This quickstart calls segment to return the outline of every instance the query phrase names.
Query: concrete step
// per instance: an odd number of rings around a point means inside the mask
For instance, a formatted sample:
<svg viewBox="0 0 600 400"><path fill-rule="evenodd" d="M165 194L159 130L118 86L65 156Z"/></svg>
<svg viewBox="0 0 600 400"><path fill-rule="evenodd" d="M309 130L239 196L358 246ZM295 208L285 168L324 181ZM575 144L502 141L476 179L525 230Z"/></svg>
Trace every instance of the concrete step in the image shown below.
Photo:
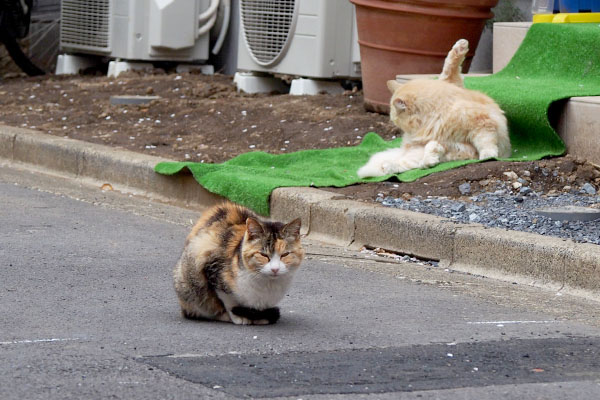
<svg viewBox="0 0 600 400"><path fill-rule="evenodd" d="M591 96L589 97L573 97L568 100L555 103L549 110L549 119L559 135L565 143L568 153L576 157L582 158L600 166L600 96ZM433 74L409 74L405 75L397 75L396 80L401 83L414 79L433 78L437 76ZM468 74L465 76L484 76L487 74Z"/></svg>
<svg viewBox="0 0 600 400"><path fill-rule="evenodd" d="M567 101L559 103L550 109L549 115L550 121L554 124L557 131L566 144L567 150L570 154L586 159L596 164L600 164L600 96L592 96L588 97L572 97ZM506 66L521 44L532 24L531 22L500 22L494 23L493 36L493 72L496 73Z"/></svg>
<svg viewBox="0 0 600 400"><path fill-rule="evenodd" d="M521 44L533 22L499 22L494 23L493 32L493 42L492 46L493 58L493 73L498 72L506 66Z"/></svg>

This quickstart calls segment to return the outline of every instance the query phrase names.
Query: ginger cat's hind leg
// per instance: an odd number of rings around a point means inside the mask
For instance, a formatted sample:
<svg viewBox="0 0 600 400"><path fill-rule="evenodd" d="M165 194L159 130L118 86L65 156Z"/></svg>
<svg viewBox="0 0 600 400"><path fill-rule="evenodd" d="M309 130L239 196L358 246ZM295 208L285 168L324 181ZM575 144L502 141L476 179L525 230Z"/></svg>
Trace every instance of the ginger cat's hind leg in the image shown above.
<svg viewBox="0 0 600 400"><path fill-rule="evenodd" d="M449 52L445 60L442 72L439 77L439 79L456 85L460 87L464 87L461 71L462 64L469 49L469 42L465 39L461 39L457 41Z"/></svg>
<svg viewBox="0 0 600 400"><path fill-rule="evenodd" d="M491 158L495 158L499 157L499 153L498 142L497 134L495 130L486 129L482 129L474 134L472 142L473 146L477 149L480 160Z"/></svg>

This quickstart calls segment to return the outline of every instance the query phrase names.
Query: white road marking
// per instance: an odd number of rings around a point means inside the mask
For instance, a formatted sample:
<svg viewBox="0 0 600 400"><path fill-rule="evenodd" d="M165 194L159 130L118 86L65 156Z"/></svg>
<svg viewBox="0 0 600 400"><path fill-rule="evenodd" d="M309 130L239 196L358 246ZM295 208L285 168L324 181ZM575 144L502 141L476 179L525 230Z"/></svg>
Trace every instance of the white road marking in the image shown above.
<svg viewBox="0 0 600 400"><path fill-rule="evenodd" d="M185 353L183 354L177 354L169 355L166 357L171 358L194 358L205 357L208 355L206 354L199 354L189 353Z"/></svg>
<svg viewBox="0 0 600 400"><path fill-rule="evenodd" d="M24 340L6 341L0 342L0 345L23 344L42 343L54 342L73 341L82 340L78 338L49 338L47 339L40 339Z"/></svg>
<svg viewBox="0 0 600 400"><path fill-rule="evenodd" d="M210 356L208 354L188 353L184 353L180 354L174 354L166 356L166 357L171 358L199 358L206 357ZM230 351L226 354L235 355L241 355L242 353L238 351Z"/></svg>
<svg viewBox="0 0 600 400"><path fill-rule="evenodd" d="M525 320L521 321L517 320L518 321L485 321L467 322L467 324L472 325L495 325L518 324L543 324L558 323L562 321L550 320L543 320L539 321L531 320Z"/></svg>

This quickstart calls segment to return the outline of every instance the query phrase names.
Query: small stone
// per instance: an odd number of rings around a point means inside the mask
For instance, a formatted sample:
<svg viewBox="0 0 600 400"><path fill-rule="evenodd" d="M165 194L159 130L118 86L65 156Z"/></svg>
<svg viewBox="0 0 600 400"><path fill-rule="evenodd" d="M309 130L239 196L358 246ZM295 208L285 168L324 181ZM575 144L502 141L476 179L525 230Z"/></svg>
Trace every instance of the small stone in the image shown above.
<svg viewBox="0 0 600 400"><path fill-rule="evenodd" d="M589 183L585 183L582 187L582 190L586 193L591 195L595 195L596 193L596 189L593 185L588 182Z"/></svg>
<svg viewBox="0 0 600 400"><path fill-rule="evenodd" d="M530 177L531 176L531 172L527 170L523 170L525 171L522 171L522 175L526 177Z"/></svg>
<svg viewBox="0 0 600 400"><path fill-rule="evenodd" d="M506 176L511 180L516 180L518 179L518 175L515 172L511 171L507 171L502 174Z"/></svg>
<svg viewBox="0 0 600 400"><path fill-rule="evenodd" d="M458 203L451 206L451 211L454 212L461 212L465 211L466 208L464 204Z"/></svg>
<svg viewBox="0 0 600 400"><path fill-rule="evenodd" d="M520 188L519 193L522 195L527 195L532 192L532 190L531 188L527 186L524 186Z"/></svg>
<svg viewBox="0 0 600 400"><path fill-rule="evenodd" d="M527 184L527 181L521 178L518 178L517 181L518 182L524 185Z"/></svg>
<svg viewBox="0 0 600 400"><path fill-rule="evenodd" d="M473 213L469 215L469 221L475 223L480 221L481 219L481 218L478 214L474 213Z"/></svg>
<svg viewBox="0 0 600 400"><path fill-rule="evenodd" d="M543 174L546 178L549 174L549 170L546 168L542 168L541 173L542 171L542 176Z"/></svg>
<svg viewBox="0 0 600 400"><path fill-rule="evenodd" d="M467 183L460 184L458 188L461 194L465 195L470 193L471 191L471 187L470 183L467 182Z"/></svg>
<svg viewBox="0 0 600 400"><path fill-rule="evenodd" d="M572 188L570 185L565 185L567 186L564 186L562 190L565 192L570 192Z"/></svg>
<svg viewBox="0 0 600 400"><path fill-rule="evenodd" d="M522 183L518 182L513 182L512 185L513 188L516 189L520 189L522 187Z"/></svg>
<svg viewBox="0 0 600 400"><path fill-rule="evenodd" d="M518 196L514 198L515 202L520 203L521 203L525 200L524 199L522 196Z"/></svg>

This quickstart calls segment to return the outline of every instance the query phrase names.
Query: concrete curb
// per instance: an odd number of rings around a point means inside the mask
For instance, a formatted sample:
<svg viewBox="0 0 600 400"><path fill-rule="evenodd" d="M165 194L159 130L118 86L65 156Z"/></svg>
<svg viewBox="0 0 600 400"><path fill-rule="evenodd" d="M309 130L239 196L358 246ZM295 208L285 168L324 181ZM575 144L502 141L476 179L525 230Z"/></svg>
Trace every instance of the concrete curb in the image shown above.
<svg viewBox="0 0 600 400"><path fill-rule="evenodd" d="M366 246L377 247L430 260L439 260L442 266L457 270L529 283L582 290L597 295L600 290L600 246L576 243L562 239L527 233L488 228L476 224L462 225L443 218L343 199L332 193L312 188L280 188L273 192L270 200L272 218L286 220L293 216L301 216L304 232L312 239L355 248ZM70 139L56 137L29 130L0 125L0 159L29 165L72 178L92 181L99 185L109 183L118 190L140 194L165 202L185 207L201 209L220 202L224 199L205 190L188 174L167 177L154 173L153 166L165 159Z"/></svg>
<svg viewBox="0 0 600 400"><path fill-rule="evenodd" d="M26 129L17 128L0 125L0 157L10 161L33 165L37 168L42 168L52 173L110 184L116 189L149 196L167 203L188 207L205 207L223 201L222 197L209 192L196 183L191 174L179 174L173 177L167 177L154 173L153 168L158 162L170 160L91 143L53 136Z"/></svg>

